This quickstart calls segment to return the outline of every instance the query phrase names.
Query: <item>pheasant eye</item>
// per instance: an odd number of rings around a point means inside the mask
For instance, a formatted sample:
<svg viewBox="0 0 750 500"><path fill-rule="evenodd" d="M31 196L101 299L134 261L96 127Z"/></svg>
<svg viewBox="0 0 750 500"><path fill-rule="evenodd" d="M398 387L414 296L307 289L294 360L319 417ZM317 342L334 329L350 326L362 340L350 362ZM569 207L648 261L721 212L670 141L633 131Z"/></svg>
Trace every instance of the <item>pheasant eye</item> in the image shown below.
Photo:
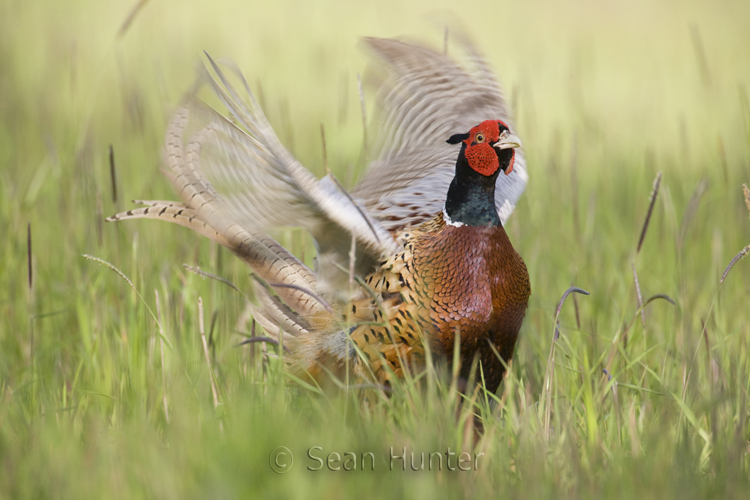
<svg viewBox="0 0 750 500"><path fill-rule="evenodd" d="M475 137L475 142L478 143L483 143L485 138L484 139L484 135L482 133L478 133Z"/></svg>

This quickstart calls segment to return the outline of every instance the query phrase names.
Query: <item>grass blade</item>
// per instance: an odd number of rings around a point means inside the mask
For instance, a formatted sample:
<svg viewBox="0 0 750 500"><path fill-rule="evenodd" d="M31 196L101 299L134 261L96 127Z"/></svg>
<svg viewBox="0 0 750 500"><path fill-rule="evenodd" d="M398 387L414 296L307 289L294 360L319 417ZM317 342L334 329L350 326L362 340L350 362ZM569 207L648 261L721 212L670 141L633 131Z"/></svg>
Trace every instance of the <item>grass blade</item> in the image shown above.
<svg viewBox="0 0 750 500"><path fill-rule="evenodd" d="M658 172L654 180L651 193L649 206L640 235L637 247L637 255L640 251L645 238L658 194L662 177L662 172Z"/></svg>

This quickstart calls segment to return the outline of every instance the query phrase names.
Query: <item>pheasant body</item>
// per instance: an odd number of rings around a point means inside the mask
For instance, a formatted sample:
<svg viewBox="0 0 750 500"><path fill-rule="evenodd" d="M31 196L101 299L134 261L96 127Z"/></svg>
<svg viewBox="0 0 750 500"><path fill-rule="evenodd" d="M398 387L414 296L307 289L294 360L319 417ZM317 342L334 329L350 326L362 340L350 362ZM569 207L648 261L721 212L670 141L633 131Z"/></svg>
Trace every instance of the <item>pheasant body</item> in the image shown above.
<svg viewBox="0 0 750 500"><path fill-rule="evenodd" d="M511 359L530 293L529 277L524 262L513 247L501 223L494 204L496 179L500 172L511 173L519 140L512 135L504 121L488 120L475 127L467 134L454 135L448 143L463 143L456 162L455 174L448 191L444 211L413 230L407 229L396 234L401 249L364 280L365 292L346 306L343 318L354 327L344 330L336 342L344 345L350 340L357 348L349 351L334 343L332 353L329 340L314 336L307 342L302 338L293 341L318 344L318 349L302 349L303 356L291 364L318 378L317 367L337 367L339 373L350 366L360 378L367 378L366 369L381 383L390 383L390 378L402 376L405 368L423 366L426 361L426 346L439 359L452 359L458 335L460 348L460 374L468 378L475 356L480 363L487 388L494 392L500 383L506 365ZM360 358L367 362L365 367L360 366Z"/></svg>
<svg viewBox="0 0 750 500"><path fill-rule="evenodd" d="M419 366L425 363L424 345L428 345L436 359L452 359L456 335L460 335L461 376L467 377L475 354L479 357L488 390L495 391L504 372L503 362L507 363L511 358L530 292L529 277L522 259L513 248L502 226L489 227L455 226L446 225L443 214L438 215L415 230L402 232L403 250L383 264L380 269L364 280L377 297L364 297L350 304L350 321L363 322L350 333L350 337L362 353L380 382L387 382L392 375L401 376L403 371L402 363Z"/></svg>
<svg viewBox="0 0 750 500"><path fill-rule="evenodd" d="M195 101L177 110L167 132L166 159L170 169L165 172L184 202L145 201L147 207L116 215L108 219L152 218L184 225L226 247L255 271L257 303L251 305L254 319L291 352L284 357L292 371L321 381L351 370L358 379L386 382L426 363L427 349L438 359L450 362L458 343L461 375L466 378L477 359L488 390L496 390L513 353L530 294L529 276L525 264L512 245L503 227L528 179L518 137L510 132L502 94L481 56L469 45L464 45L477 69L472 77L443 54L393 40L368 39L370 45L390 66L393 78L381 88L381 153L350 196L330 174L318 181L281 144L253 98L244 102L215 62L208 57L216 76L208 80L237 123ZM264 231L283 225L304 227L314 236L318 247L317 267L313 272ZM197 118L208 122L185 143L186 130ZM350 283L352 271L360 284L352 291ZM352 244L356 250L356 260L349 261Z"/></svg>

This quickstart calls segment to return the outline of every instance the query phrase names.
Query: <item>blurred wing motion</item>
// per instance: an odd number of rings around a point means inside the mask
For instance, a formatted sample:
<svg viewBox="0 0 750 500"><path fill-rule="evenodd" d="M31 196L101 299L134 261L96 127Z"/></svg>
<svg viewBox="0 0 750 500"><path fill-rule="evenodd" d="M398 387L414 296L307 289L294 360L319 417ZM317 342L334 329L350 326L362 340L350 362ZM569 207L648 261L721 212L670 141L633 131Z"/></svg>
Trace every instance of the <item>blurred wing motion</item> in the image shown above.
<svg viewBox="0 0 750 500"><path fill-rule="evenodd" d="M329 352L350 353L345 335L304 335L311 332L341 333L340 316L327 301L341 301L348 282L349 254L353 239L356 244L355 274L364 277L400 250L394 235L398 229L426 221L442 210L457 156L456 148L445 144L446 138L487 119L508 119L503 96L485 62L469 44L464 44L473 68L471 74L447 57L428 49L392 40L366 39L390 72L379 93L380 121L379 154L351 197L331 175L317 179L283 147L238 71L228 75L208 56L207 80L229 112L231 119L193 98L177 110L168 126L165 144L166 174L183 202L140 201L145 207L111 216L110 221L148 217L184 225L228 248L252 268L261 285L255 288L259 303L253 307L255 317L271 336L282 332L298 339L318 338ZM265 232L277 226L301 226L312 234L318 247L318 269L313 272ZM523 158L518 155L512 175L499 175L497 207L504 222L523 190L527 178ZM303 350L307 344L301 340L296 345Z"/></svg>
<svg viewBox="0 0 750 500"><path fill-rule="evenodd" d="M248 97L244 100L218 65L209 57L215 76L208 74L211 86L233 117L234 122L204 104L193 101L177 110L168 127L165 153L169 170L164 171L184 203L146 202L150 207L116 215L110 221L138 217L162 218L189 227L228 247L249 263L265 281L285 283L279 276L257 271L259 255L248 258L249 254L262 253L261 266L279 250L284 262L294 258L263 231L280 226L302 226L312 234L318 246L322 273L328 288L337 289L336 284L349 276L330 263L337 262L347 265L352 238L356 239L358 254L356 272L364 275L373 264L395 251L396 245L391 235L359 206L334 178L328 176L318 180L283 147L243 80ZM309 277L314 274L306 269L296 272L308 275L307 279L294 284L314 289ZM187 130L198 128L186 143ZM270 256L265 255L269 245L275 247ZM305 267L296 261L295 268Z"/></svg>
<svg viewBox="0 0 750 500"><path fill-rule="evenodd" d="M455 167L456 149L444 141L458 131L465 130L486 119L500 119L513 129L503 93L486 61L466 39L458 39L468 56L468 67L464 69L451 59L430 49L391 39L368 38L364 41L385 66L388 76L379 89L378 104L380 134L376 158L354 190L355 197L362 200L369 211L391 232L426 221L442 210ZM496 207L503 224L507 220L524 190L528 177L523 154L519 149L511 175L499 175L496 186Z"/></svg>

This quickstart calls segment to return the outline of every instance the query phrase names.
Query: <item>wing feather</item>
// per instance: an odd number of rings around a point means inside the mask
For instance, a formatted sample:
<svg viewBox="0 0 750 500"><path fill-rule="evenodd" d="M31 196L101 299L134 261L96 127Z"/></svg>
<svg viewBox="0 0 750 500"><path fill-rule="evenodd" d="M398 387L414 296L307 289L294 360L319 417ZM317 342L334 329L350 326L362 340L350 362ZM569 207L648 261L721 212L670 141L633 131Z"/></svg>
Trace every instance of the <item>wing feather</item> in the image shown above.
<svg viewBox="0 0 750 500"><path fill-rule="evenodd" d="M431 49L397 40L368 38L364 41L385 67L387 75L378 92L378 108L380 112L377 124L380 131L376 147L372 149L377 152L366 174L354 189L354 193L389 232L394 232L408 226L415 226L431 218L443 208L448 187L453 176L458 152L456 147L446 144L445 140L453 134L464 132L486 119L500 119L512 127L512 120L501 88L486 61L466 37L458 37L468 62L462 67L450 58ZM496 207L503 222L507 220L525 187L528 177L522 151L517 150L513 172L509 176L499 175L496 192Z"/></svg>

